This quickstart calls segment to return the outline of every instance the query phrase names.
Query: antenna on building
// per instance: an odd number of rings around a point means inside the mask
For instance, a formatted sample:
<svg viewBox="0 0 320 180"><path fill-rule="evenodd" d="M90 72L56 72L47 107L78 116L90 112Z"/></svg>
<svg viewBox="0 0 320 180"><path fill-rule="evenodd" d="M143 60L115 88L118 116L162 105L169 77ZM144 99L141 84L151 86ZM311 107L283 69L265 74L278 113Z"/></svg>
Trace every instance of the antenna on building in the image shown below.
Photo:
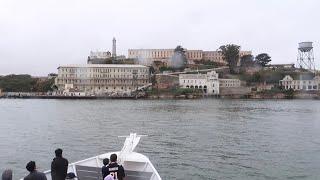
<svg viewBox="0 0 320 180"><path fill-rule="evenodd" d="M298 49L298 53L297 62L299 67L302 68L306 69L314 73L316 72L315 69L315 65L313 49L313 42L300 42L299 45Z"/></svg>

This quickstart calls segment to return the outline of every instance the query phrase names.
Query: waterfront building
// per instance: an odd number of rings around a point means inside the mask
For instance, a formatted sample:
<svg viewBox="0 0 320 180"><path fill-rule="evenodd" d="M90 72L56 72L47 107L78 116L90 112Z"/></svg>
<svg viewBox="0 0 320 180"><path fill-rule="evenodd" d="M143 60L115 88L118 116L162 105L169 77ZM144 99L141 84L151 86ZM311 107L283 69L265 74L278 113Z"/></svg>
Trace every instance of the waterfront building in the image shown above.
<svg viewBox="0 0 320 180"><path fill-rule="evenodd" d="M225 97L240 97L244 95L248 94L251 92L251 88L247 87L241 86L241 81L238 79L219 79L220 95L220 96Z"/></svg>
<svg viewBox="0 0 320 180"><path fill-rule="evenodd" d="M315 76L314 78L310 79L304 79L294 80L290 75L286 75L281 81L280 79L279 85L283 87L283 88L287 90L292 89L296 91L300 90L307 91L319 91L320 89L320 76Z"/></svg>
<svg viewBox="0 0 320 180"><path fill-rule="evenodd" d="M219 93L219 84L218 75L215 71L211 71L206 74L180 74L179 77L179 83L180 87L185 88L199 89L203 90L203 92L209 95L218 95Z"/></svg>
<svg viewBox="0 0 320 180"><path fill-rule="evenodd" d="M174 53L174 49L129 49L128 52L128 58L140 60L138 62L141 64L146 65L150 65L155 61L160 61L168 63L170 63L170 60ZM194 61L202 60L206 60L218 63L224 65L228 64L227 63L223 58L222 52L218 51L214 51L192 50L186 50L186 55L189 64L194 64ZM240 51L240 57L252 54L252 52L250 51Z"/></svg>
<svg viewBox="0 0 320 180"><path fill-rule="evenodd" d="M149 85L149 68L145 66L141 65L112 64L88 64L84 65L70 65L62 66L58 67L58 76L55 80L55 84L58 88L57 94L63 94L63 92L70 92L70 88L73 92L84 92L88 95L106 95L112 93L130 93L142 87Z"/></svg>

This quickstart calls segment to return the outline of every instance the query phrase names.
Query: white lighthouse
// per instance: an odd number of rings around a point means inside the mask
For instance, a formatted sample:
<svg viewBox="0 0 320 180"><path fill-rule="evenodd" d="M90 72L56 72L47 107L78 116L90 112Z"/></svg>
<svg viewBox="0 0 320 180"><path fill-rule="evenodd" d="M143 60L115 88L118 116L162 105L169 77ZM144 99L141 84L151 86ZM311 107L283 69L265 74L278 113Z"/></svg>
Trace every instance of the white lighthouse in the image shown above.
<svg viewBox="0 0 320 180"><path fill-rule="evenodd" d="M112 43L113 41L112 46L112 57L116 57L116 40L114 36Z"/></svg>

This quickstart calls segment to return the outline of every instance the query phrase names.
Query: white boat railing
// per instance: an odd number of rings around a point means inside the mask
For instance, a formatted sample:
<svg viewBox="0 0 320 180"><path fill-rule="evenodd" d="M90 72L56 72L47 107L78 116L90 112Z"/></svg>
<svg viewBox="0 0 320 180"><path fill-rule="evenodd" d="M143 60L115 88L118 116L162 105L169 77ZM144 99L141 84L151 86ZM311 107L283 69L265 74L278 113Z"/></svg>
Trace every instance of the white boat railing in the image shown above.
<svg viewBox="0 0 320 180"><path fill-rule="evenodd" d="M130 133L130 135L128 136L118 136L121 137L126 137L126 139L123 146L121 151L120 152L118 156L118 162L121 164L125 161L127 156L132 153L138 144L140 140L141 137L144 137L148 135L138 135L135 133Z"/></svg>

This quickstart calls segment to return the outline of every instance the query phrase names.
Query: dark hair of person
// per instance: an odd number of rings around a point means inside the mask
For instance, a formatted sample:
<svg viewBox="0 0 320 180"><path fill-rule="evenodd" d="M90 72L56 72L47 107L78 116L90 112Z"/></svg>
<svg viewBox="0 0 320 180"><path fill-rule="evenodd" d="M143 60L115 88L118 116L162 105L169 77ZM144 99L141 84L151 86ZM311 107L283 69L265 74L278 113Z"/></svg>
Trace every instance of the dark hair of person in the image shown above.
<svg viewBox="0 0 320 180"><path fill-rule="evenodd" d="M31 161L27 163L26 168L29 172L33 172L35 170L36 164L34 161Z"/></svg>
<svg viewBox="0 0 320 180"><path fill-rule="evenodd" d="M103 163L105 166L109 164L109 160L110 159L106 158L104 160L103 158Z"/></svg>
<svg viewBox="0 0 320 180"><path fill-rule="evenodd" d="M62 149L59 148L55 150L55 153L56 157L62 157L62 151L63 153Z"/></svg>
<svg viewBox="0 0 320 180"><path fill-rule="evenodd" d="M117 160L117 155L115 154L111 154L110 159L111 162L116 162Z"/></svg>
<svg viewBox="0 0 320 180"><path fill-rule="evenodd" d="M2 174L2 180L12 180L12 170L10 169L6 169Z"/></svg>

